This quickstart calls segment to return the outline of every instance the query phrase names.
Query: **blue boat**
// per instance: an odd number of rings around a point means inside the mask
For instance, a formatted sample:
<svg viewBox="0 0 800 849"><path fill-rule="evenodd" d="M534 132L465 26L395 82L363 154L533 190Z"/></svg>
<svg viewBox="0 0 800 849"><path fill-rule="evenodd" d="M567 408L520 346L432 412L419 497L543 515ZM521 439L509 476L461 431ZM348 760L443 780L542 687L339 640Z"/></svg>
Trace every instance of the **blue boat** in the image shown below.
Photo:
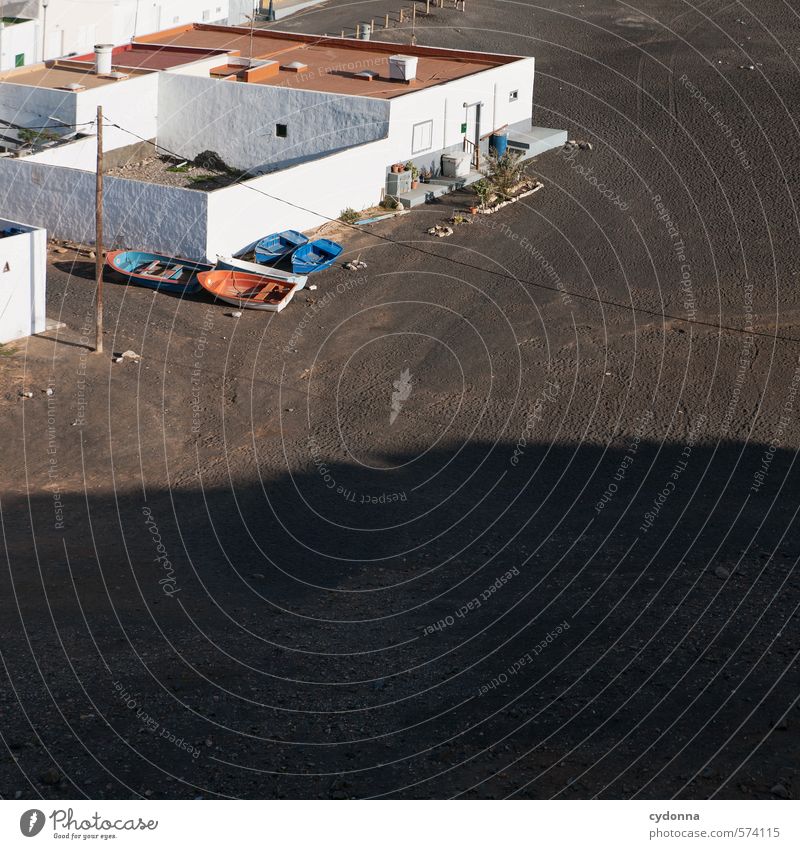
<svg viewBox="0 0 800 849"><path fill-rule="evenodd" d="M343 250L342 245L327 239L319 239L298 248L292 255L292 270L297 274L308 274L326 269L332 266Z"/></svg>
<svg viewBox="0 0 800 849"><path fill-rule="evenodd" d="M308 238L298 231L287 230L279 233L274 233L262 239L256 244L255 251L256 262L261 264L275 262L309 242Z"/></svg>
<svg viewBox="0 0 800 849"><path fill-rule="evenodd" d="M146 287L179 294L187 294L196 292L201 288L197 278L197 273L212 270L213 265L173 257L138 251L112 251L107 254L106 261L111 268L129 278L129 282Z"/></svg>

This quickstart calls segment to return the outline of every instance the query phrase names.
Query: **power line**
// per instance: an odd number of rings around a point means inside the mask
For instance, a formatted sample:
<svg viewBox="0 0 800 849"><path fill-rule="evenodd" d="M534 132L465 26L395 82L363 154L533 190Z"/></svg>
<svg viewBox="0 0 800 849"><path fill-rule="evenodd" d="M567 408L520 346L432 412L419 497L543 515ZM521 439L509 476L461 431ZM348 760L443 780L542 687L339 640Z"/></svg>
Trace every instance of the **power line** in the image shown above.
<svg viewBox="0 0 800 849"><path fill-rule="evenodd" d="M577 299L665 320L676 321L690 325L696 325L735 334L761 337L783 342L800 343L800 338L768 333L763 331L749 330L720 323L687 318L683 316L632 305L551 285L537 281L519 278L504 272L484 268L428 250L419 246L398 241L382 234L371 232L372 236L387 243L431 257L475 271L559 294L566 294ZM362 233L362 229L337 218L333 218L278 196L273 195L245 182L239 182L240 186L304 212L317 216L329 222L336 222ZM177 159L186 158L149 139L145 139L132 131L117 124L110 125L141 140Z"/></svg>

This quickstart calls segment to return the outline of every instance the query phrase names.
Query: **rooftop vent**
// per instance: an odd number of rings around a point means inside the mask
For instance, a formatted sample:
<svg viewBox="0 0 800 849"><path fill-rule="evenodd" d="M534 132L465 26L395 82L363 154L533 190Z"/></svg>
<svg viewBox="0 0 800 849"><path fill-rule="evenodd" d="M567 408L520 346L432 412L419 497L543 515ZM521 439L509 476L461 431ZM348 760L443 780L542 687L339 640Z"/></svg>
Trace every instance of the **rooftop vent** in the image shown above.
<svg viewBox="0 0 800 849"><path fill-rule="evenodd" d="M95 70L97 75L109 75L112 70L112 63L113 45L109 44L97 44L95 47Z"/></svg>
<svg viewBox="0 0 800 849"><path fill-rule="evenodd" d="M118 71L113 71L107 75L109 79L120 80L129 79L129 74Z"/></svg>
<svg viewBox="0 0 800 849"><path fill-rule="evenodd" d="M63 90L74 92L84 91L86 87L76 82L72 82L60 88Z"/></svg>
<svg viewBox="0 0 800 849"><path fill-rule="evenodd" d="M409 83L416 78L418 57L405 55L393 55L389 57L389 71L390 79Z"/></svg>
<svg viewBox="0 0 800 849"><path fill-rule="evenodd" d="M300 61L295 60L287 64L281 66L281 70L290 72L294 72L298 73L308 71L308 65Z"/></svg>
<svg viewBox="0 0 800 849"><path fill-rule="evenodd" d="M367 81L371 81L379 76L377 72L369 70L365 70L354 74L355 78Z"/></svg>

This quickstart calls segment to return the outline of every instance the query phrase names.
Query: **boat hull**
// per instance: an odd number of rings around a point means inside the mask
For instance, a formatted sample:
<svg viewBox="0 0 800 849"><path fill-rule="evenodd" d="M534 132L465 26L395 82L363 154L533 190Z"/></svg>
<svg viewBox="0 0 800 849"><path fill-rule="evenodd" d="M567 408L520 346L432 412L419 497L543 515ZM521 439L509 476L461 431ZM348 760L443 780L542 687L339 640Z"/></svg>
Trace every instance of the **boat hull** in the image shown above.
<svg viewBox="0 0 800 849"><path fill-rule="evenodd" d="M295 286L284 279L263 275L258 275L236 270L216 270L199 273L198 279L201 286L210 294L217 299L241 309L252 309L273 312L280 312L289 304L297 290Z"/></svg>
<svg viewBox="0 0 800 849"><path fill-rule="evenodd" d="M201 287L197 278L197 274L213 269L209 264L141 251L114 251L107 254L106 261L110 268L127 278L128 282L139 286L177 294L189 294L199 291Z"/></svg>
<svg viewBox="0 0 800 849"><path fill-rule="evenodd" d="M327 239L320 239L309 243L297 249L292 256L292 269L294 273L305 275L318 272L329 268L334 264L343 251L342 245Z"/></svg>
<svg viewBox="0 0 800 849"><path fill-rule="evenodd" d="M300 275L251 262L246 261L233 257L218 255L216 268L220 270L237 270L264 276L281 279L293 284L297 290L303 289L307 281L307 276Z"/></svg>
<svg viewBox="0 0 800 849"><path fill-rule="evenodd" d="M274 233L259 241L255 247L255 256L257 263L273 263L288 255L309 242L308 238L298 231L288 230L278 233Z"/></svg>

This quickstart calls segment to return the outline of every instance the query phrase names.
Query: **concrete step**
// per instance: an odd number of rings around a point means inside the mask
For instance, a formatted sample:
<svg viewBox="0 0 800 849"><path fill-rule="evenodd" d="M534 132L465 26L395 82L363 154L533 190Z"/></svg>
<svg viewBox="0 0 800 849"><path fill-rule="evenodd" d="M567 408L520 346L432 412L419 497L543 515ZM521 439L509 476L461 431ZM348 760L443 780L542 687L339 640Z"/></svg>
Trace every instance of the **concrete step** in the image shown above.
<svg viewBox="0 0 800 849"><path fill-rule="evenodd" d="M431 179L428 183L420 183L419 187L408 192L398 195L399 202L406 208L412 208L432 201L439 197L457 190L473 183L483 176L478 172L472 169L467 177L449 178L440 177Z"/></svg>
<svg viewBox="0 0 800 849"><path fill-rule="evenodd" d="M527 160L548 150L563 147L567 140L567 131L543 127L532 126L528 132L510 131L508 138L508 148L522 154L522 158Z"/></svg>

